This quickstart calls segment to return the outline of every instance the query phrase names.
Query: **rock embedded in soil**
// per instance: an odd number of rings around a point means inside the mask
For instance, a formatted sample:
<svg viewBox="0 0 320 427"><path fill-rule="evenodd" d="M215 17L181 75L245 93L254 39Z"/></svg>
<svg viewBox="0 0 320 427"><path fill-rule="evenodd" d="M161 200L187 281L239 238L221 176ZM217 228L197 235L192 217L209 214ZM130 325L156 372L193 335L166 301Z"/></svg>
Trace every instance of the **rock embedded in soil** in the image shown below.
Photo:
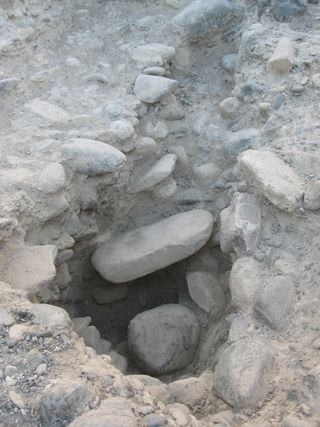
<svg viewBox="0 0 320 427"><path fill-rule="evenodd" d="M167 154L155 163L153 165L148 172L141 176L133 186L133 192L137 193L138 192L147 190L162 182L164 180L170 176L174 169L176 164L177 156L174 154Z"/></svg>
<svg viewBox="0 0 320 427"><path fill-rule="evenodd" d="M243 257L236 260L232 267L230 278L230 291L232 299L232 305L236 308L245 313L251 313L255 302L263 289L265 279L263 275L263 265L251 257Z"/></svg>
<svg viewBox="0 0 320 427"><path fill-rule="evenodd" d="M35 294L43 288L51 283L56 273L54 262L57 253L57 249L54 245L32 246L20 246L8 244L3 249L0 258L0 265L1 279L16 288L24 289L30 296Z"/></svg>
<svg viewBox="0 0 320 427"><path fill-rule="evenodd" d="M291 167L270 151L262 150L248 150L240 155L240 167L245 177L253 183L259 192L263 195L273 204L280 209L285 211L292 212L298 208L302 199L304 188L304 182Z"/></svg>
<svg viewBox="0 0 320 427"><path fill-rule="evenodd" d="M257 317L262 319L267 325L276 330L281 330L287 325L290 320L290 314L293 310L294 300L294 289L292 280L284 276L277 276L270 279L270 283L265 287L260 295L257 299L254 305L254 310Z"/></svg>
<svg viewBox="0 0 320 427"><path fill-rule="evenodd" d="M261 226L261 214L259 201L253 195L244 193L236 193L232 202L229 207L221 211L221 223L220 244L222 251L227 253L233 250L238 254L242 253L247 254L253 253L256 248L259 239Z"/></svg>
<svg viewBox="0 0 320 427"><path fill-rule="evenodd" d="M98 409L87 412L74 420L68 427L138 427L138 423L134 415L131 404L125 399L121 397L112 397L101 402L100 406Z"/></svg>
<svg viewBox="0 0 320 427"><path fill-rule="evenodd" d="M95 252L92 258L92 262L95 268L101 275L105 279L113 283L120 283L130 281L166 267L188 257L199 250L209 239L212 232L213 222L213 218L211 214L204 210L193 210L172 216L152 225L142 227L112 238L98 248Z"/></svg>
<svg viewBox="0 0 320 427"><path fill-rule="evenodd" d="M46 101L43 101L37 98L26 104L26 108L35 114L41 117L47 121L52 124L65 124L67 123L72 119L69 113L60 107L57 106Z"/></svg>
<svg viewBox="0 0 320 427"><path fill-rule="evenodd" d="M193 359L198 342L199 336L199 325L196 317L190 309L176 304L168 304L144 312L137 315L129 324L128 335L130 353L139 367L145 372L152 375L158 375L173 372L181 369L187 366Z"/></svg>
<svg viewBox="0 0 320 427"><path fill-rule="evenodd" d="M202 38L212 31L216 32L218 31L225 30L238 22L240 22L243 16L243 8L227 0L196 0L191 3L177 15L173 18L173 24L177 26L188 37L192 39Z"/></svg>
<svg viewBox="0 0 320 427"><path fill-rule="evenodd" d="M219 282L215 276L209 272L203 271L194 271L187 273L187 278L188 290L191 297L194 302L207 313L211 316L218 317L223 312L225 305L225 294Z"/></svg>
<svg viewBox="0 0 320 427"><path fill-rule="evenodd" d="M267 65L267 69L272 72L280 74L288 74L292 67L294 63L294 52L291 40L287 37L282 37L279 41L277 46L274 52L268 61Z"/></svg>
<svg viewBox="0 0 320 427"><path fill-rule="evenodd" d="M306 4L304 0L271 0L271 11L275 19L280 22L289 22L295 17L299 15L304 14L307 9Z"/></svg>
<svg viewBox="0 0 320 427"><path fill-rule="evenodd" d="M71 140L66 144L62 146L62 152L66 164L77 172L82 174L91 175L99 175L114 172L122 168L126 163L126 157L122 152L107 144L99 141L81 138L76 138Z"/></svg>
<svg viewBox="0 0 320 427"><path fill-rule="evenodd" d="M44 390L39 402L40 415L42 423L45 425L50 426L58 425L62 427L66 426L78 415L89 409L90 405L95 400L95 391L90 383L82 379L68 379L64 378L55 381L47 386Z"/></svg>
<svg viewBox="0 0 320 427"><path fill-rule="evenodd" d="M173 58L175 54L175 48L170 46L165 45L160 43L151 43L144 45L138 46L130 50L130 56L137 62L142 65L157 66L162 66L167 61Z"/></svg>
<svg viewBox="0 0 320 427"><path fill-rule="evenodd" d="M236 343L231 345L223 352L215 369L214 388L218 396L220 397L235 409L256 407L265 397L271 386L270 380L272 376L274 364L274 356L270 346L266 342L251 338L247 338L241 340Z"/></svg>
<svg viewBox="0 0 320 427"><path fill-rule="evenodd" d="M40 185L42 190L47 194L52 194L56 193L60 191L64 188L65 182L65 173L64 169L62 165L58 163L51 163L43 169L40 175Z"/></svg>
<svg viewBox="0 0 320 427"><path fill-rule="evenodd" d="M149 75L142 74L137 77L135 82L134 89L134 93L137 98L141 101L145 102L149 104L153 104L160 101L163 96L168 94L174 90L177 87L178 83L176 80L169 79L165 77Z"/></svg>
<svg viewBox="0 0 320 427"><path fill-rule="evenodd" d="M304 196L304 205L305 209L313 211L315 210L319 210L320 208L320 181L316 181L311 183L306 186L306 190Z"/></svg>

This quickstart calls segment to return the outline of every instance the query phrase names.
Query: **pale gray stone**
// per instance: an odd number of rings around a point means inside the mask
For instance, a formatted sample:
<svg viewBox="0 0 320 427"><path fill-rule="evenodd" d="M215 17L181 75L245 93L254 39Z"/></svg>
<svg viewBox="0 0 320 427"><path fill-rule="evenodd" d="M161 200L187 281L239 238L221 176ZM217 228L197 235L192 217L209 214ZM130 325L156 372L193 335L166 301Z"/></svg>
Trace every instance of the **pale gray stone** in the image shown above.
<svg viewBox="0 0 320 427"><path fill-rule="evenodd" d="M209 239L212 232L213 222L213 217L209 212L202 210L194 210L172 216L155 224L127 232L117 237L112 238L98 248L93 255L92 262L96 270L107 280L113 283L120 283L129 281L146 275L186 258L199 250Z"/></svg>
<svg viewBox="0 0 320 427"><path fill-rule="evenodd" d="M224 309L225 305L225 296L224 291L221 286L219 282L215 276L209 272L203 271L192 271L187 274L187 278L188 290L191 297L193 301L207 313L211 316L217 317L220 316Z"/></svg>
<svg viewBox="0 0 320 427"><path fill-rule="evenodd" d="M270 388L270 380L273 372L274 360L274 356L269 343L252 338L248 338L239 341L226 349L221 356L215 370L214 388L218 395L235 409L252 407L256 407L265 397Z"/></svg>
<svg viewBox="0 0 320 427"><path fill-rule="evenodd" d="M57 249L54 245L34 246L18 246L9 244L2 248L2 256L0 260L0 265L1 279L5 282L13 286L27 291L29 295L34 295L42 288L51 283L56 273L54 262L57 253Z"/></svg>
<svg viewBox="0 0 320 427"><path fill-rule="evenodd" d="M99 175L114 172L124 167L126 161L126 157L122 152L107 144L99 141L81 138L76 138L71 140L61 148L67 165L69 166L77 172L88 175Z"/></svg>
<svg viewBox="0 0 320 427"><path fill-rule="evenodd" d="M81 379L64 379L57 380L47 386L44 390L39 402L39 408L41 420L44 425L52 425L67 426L75 416L79 415L89 408L89 405L95 400L95 392L91 384Z"/></svg>
<svg viewBox="0 0 320 427"><path fill-rule="evenodd" d="M167 154L155 163L153 165L144 175L133 184L133 192L139 192L147 190L153 187L161 182L170 176L174 169L176 164L177 156L174 154Z"/></svg>
<svg viewBox="0 0 320 427"><path fill-rule="evenodd" d="M143 45L133 48L130 52L130 56L137 62L142 65L157 66L162 66L167 61L173 58L175 54L175 48L173 47L158 43L151 43L149 44Z"/></svg>
<svg viewBox="0 0 320 427"><path fill-rule="evenodd" d="M139 100L151 104L161 101L160 100L163 96L173 91L177 87L178 81L159 76L155 76L142 74L136 78L134 89L134 93Z"/></svg>
<svg viewBox="0 0 320 427"><path fill-rule="evenodd" d="M55 124L64 124L68 123L71 119L70 114L60 107L57 106L46 101L41 100L37 98L31 101L25 105L27 109L44 119L50 123Z"/></svg>
<svg viewBox="0 0 320 427"><path fill-rule="evenodd" d="M5 308L1 307L0 308L0 328L1 326L5 326L7 327L12 325L16 322L15 321L13 317Z"/></svg>
<svg viewBox="0 0 320 427"><path fill-rule="evenodd" d="M65 173L64 168L61 164L57 163L52 163L44 168L40 175L40 184L42 191L48 194L52 194L56 193L60 191L64 188L65 182Z"/></svg>
<svg viewBox="0 0 320 427"><path fill-rule="evenodd" d="M311 183L306 186L306 190L304 196L304 205L307 210L319 210L320 208L320 181L316 181Z"/></svg>
<svg viewBox="0 0 320 427"><path fill-rule="evenodd" d="M250 257L239 258L233 265L230 276L230 291L232 299L232 305L245 313L251 313L255 302L262 291L264 284L264 280L262 264Z"/></svg>
<svg viewBox="0 0 320 427"><path fill-rule="evenodd" d="M213 31L217 32L223 30L229 29L230 25L234 25L242 19L244 9L227 0L195 0L184 9L173 19L173 23L177 26L189 37L193 39L197 39L202 37Z"/></svg>
<svg viewBox="0 0 320 427"><path fill-rule="evenodd" d="M231 73L234 73L236 69L238 62L238 54L232 53L231 54L227 54L222 57L221 63L223 68L227 71Z"/></svg>
<svg viewBox="0 0 320 427"><path fill-rule="evenodd" d="M68 427L138 427L138 423L134 415L130 402L123 398L119 397L113 397L106 400L102 401L99 408L95 410L92 410L75 419Z"/></svg>
<svg viewBox="0 0 320 427"><path fill-rule="evenodd" d="M187 366L192 361L198 343L199 335L199 325L195 316L192 311L185 307L173 304L168 304L144 312L139 314L130 322L128 335L129 347L132 356L140 368L145 372L151 374L160 374L173 372Z"/></svg>
<svg viewBox="0 0 320 427"><path fill-rule="evenodd" d="M295 172L292 168L270 151L262 150L257 151L253 150L248 150L240 155L240 167L244 175L256 186L258 191L262 193L270 202L280 209L291 212L298 208L303 194L304 186L304 182Z"/></svg>
<svg viewBox="0 0 320 427"><path fill-rule="evenodd" d="M60 307L47 304L33 304L31 311L34 317L34 323L39 324L45 333L46 332L52 334L54 334L62 330L67 330L71 327L72 323L70 318L68 314L65 310Z"/></svg>
<svg viewBox="0 0 320 427"><path fill-rule="evenodd" d="M236 193L232 202L229 207L221 211L221 219L220 244L222 251L227 253L233 250L239 255L253 253L256 248L259 239L261 226L261 214L259 201L252 195L244 193Z"/></svg>
<svg viewBox="0 0 320 427"><path fill-rule="evenodd" d="M255 314L273 329L280 330L284 328L289 322L291 313L292 313L294 302L294 289L292 281L288 277L282 276L276 276L270 279L270 283L265 287L260 295L255 302L254 307Z"/></svg>

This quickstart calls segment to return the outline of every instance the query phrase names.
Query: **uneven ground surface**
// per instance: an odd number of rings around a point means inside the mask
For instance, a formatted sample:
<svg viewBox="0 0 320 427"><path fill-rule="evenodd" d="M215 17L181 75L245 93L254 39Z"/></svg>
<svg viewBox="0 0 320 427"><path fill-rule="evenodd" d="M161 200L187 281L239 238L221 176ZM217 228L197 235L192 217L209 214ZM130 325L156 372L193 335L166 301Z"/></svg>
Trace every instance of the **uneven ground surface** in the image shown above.
<svg viewBox="0 0 320 427"><path fill-rule="evenodd" d="M164 426L195 427L315 427L320 426L320 240L320 155L318 146L320 77L320 5L299 0L280 1L174 0L64 0L0 1L0 426L53 427L159 427Z"/></svg>

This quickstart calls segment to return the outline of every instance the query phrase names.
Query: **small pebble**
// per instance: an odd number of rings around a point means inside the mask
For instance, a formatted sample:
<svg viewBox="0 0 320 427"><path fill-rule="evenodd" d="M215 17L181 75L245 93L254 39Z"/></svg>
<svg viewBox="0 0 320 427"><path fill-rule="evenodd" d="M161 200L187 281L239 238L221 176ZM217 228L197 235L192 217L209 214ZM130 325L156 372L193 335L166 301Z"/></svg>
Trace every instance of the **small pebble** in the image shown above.
<svg viewBox="0 0 320 427"><path fill-rule="evenodd" d="M18 369L16 366L9 365L5 367L4 373L5 377L11 377L17 373Z"/></svg>
<svg viewBox="0 0 320 427"><path fill-rule="evenodd" d="M36 370L36 374L39 376L44 375L46 373L47 369L47 365L44 363L43 363L39 365Z"/></svg>

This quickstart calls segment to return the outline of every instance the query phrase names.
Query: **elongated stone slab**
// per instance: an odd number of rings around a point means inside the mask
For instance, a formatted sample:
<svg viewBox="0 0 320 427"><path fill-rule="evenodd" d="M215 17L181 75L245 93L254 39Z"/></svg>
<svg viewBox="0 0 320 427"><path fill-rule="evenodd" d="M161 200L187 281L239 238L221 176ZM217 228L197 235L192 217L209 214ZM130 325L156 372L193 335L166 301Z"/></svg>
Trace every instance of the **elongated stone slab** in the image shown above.
<svg viewBox="0 0 320 427"><path fill-rule="evenodd" d="M284 162L270 151L264 150L248 150L240 155L240 167L246 178L253 182L259 192L265 196L270 202L280 209L290 212L295 210L299 206L304 190L304 182L289 165Z"/></svg>
<svg viewBox="0 0 320 427"><path fill-rule="evenodd" d="M212 232L213 218L211 214L204 210L193 210L172 216L152 225L139 228L128 232L109 240L97 249L93 255L92 262L95 268L101 275L105 279L113 283L120 283L130 281L166 267L190 256L201 248L208 240Z"/></svg>

